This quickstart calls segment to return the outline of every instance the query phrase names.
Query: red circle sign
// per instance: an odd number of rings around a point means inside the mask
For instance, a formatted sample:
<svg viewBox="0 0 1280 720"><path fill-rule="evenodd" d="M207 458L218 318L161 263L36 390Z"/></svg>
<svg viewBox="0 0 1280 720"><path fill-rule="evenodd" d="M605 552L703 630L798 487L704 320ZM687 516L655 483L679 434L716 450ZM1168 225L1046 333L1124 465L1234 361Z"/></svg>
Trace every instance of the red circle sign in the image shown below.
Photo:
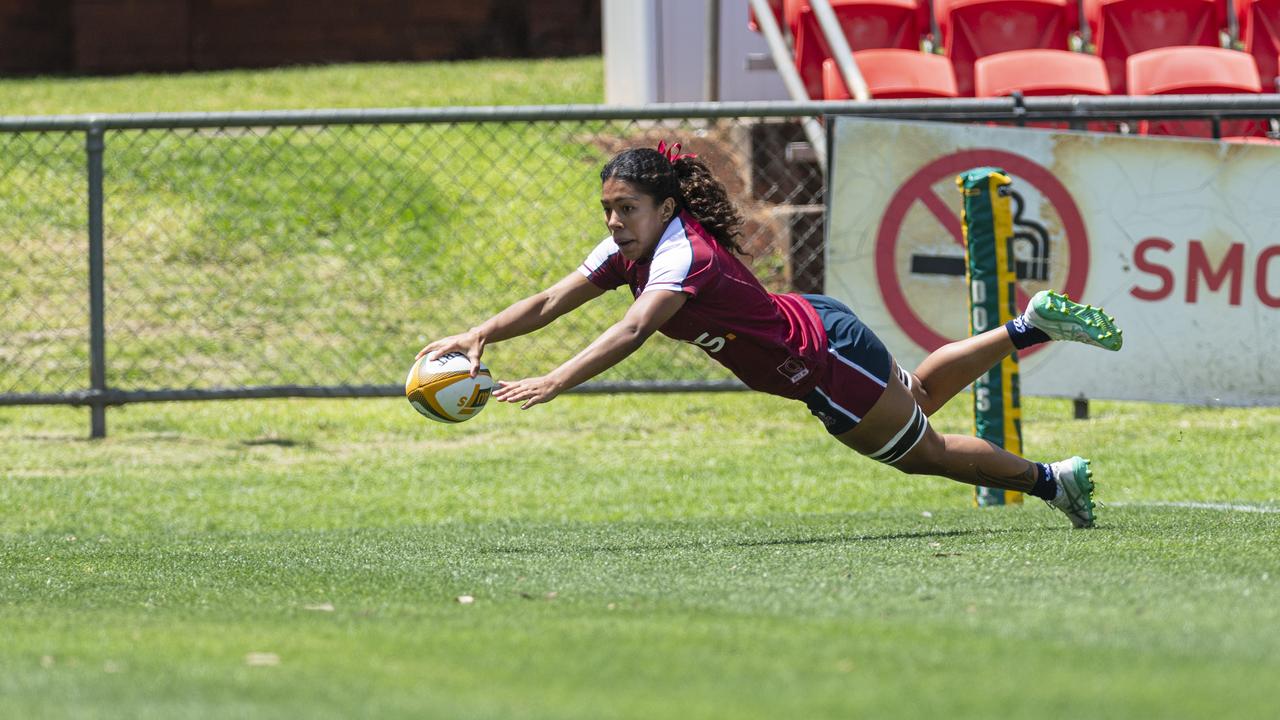
<svg viewBox="0 0 1280 720"><path fill-rule="evenodd" d="M902 287L895 261L895 248L908 210L918 201L930 205L938 203L931 187L943 178L952 178L969 169L987 166L997 167L1035 187L1059 212L1071 257L1062 291L1076 300L1083 296L1089 265L1089 247L1085 227L1079 211L1067 189L1047 169L1022 156L994 148L962 151L942 157L924 166L905 181L886 208L876 239L875 261L881 294L889 313L910 338L927 351L931 352L951 341L928 326L912 308ZM1026 293L1019 288L1017 292L1019 308L1027 303ZM1024 356L1035 350L1038 346L1021 352Z"/></svg>

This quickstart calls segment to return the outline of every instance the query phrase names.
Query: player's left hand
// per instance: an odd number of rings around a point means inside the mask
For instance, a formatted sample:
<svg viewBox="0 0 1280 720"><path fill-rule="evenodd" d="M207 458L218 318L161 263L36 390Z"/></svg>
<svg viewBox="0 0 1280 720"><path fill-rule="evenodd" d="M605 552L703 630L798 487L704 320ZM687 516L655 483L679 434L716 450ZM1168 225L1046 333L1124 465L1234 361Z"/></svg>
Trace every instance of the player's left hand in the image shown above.
<svg viewBox="0 0 1280 720"><path fill-rule="evenodd" d="M492 393L492 398L504 402L522 402L521 409L527 409L535 405L548 402L556 397L561 391L560 385L548 376L541 376L511 381L503 381L496 386Z"/></svg>

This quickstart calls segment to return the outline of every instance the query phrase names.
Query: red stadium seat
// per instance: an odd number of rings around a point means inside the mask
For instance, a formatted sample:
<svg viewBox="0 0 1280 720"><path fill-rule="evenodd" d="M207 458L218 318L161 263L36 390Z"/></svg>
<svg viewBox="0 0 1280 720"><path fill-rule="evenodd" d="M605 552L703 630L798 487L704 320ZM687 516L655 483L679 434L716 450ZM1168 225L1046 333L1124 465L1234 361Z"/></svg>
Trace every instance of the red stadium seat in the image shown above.
<svg viewBox="0 0 1280 720"><path fill-rule="evenodd" d="M1109 91L1105 66L1102 60L1095 56L1063 50L1030 49L1006 52L977 59L974 65L975 94L979 97L1002 97L1017 91L1026 96L1079 95L1107 95Z"/></svg>
<svg viewBox="0 0 1280 720"><path fill-rule="evenodd" d="M1136 53L1162 47L1194 45L1220 47L1220 30L1226 22L1226 0L1083 0L1084 13L1098 54L1106 63L1112 94L1126 93L1126 58Z"/></svg>
<svg viewBox="0 0 1280 720"><path fill-rule="evenodd" d="M812 7L809 0L782 0L783 12L781 21L793 30L798 24L801 14ZM929 24L929 0L920 0L914 3L918 8L919 16L918 21L921 28L927 28ZM834 11L838 14L840 13L839 7L846 5L874 5L878 2L864 0L829 0ZM770 5L774 4L775 0L770 0Z"/></svg>
<svg viewBox="0 0 1280 720"><path fill-rule="evenodd" d="M847 42L853 51L884 48L919 49L922 33L928 28L928 5L918 0L831 0L832 9L842 29ZM785 0L784 17L792 29L795 44L794 57L797 68L811 96L817 98L822 96L822 62L833 55L824 38L814 13L807 0Z"/></svg>
<svg viewBox="0 0 1280 720"><path fill-rule="evenodd" d="M1101 59L1095 56L1063 50L1033 49L1007 52L980 58L974 64L975 93L977 97L999 97L1011 95L1015 91L1027 96L1078 95L1107 95L1109 91L1105 67ZM1087 124L1087 129L1108 132L1117 130L1114 122L1093 122ZM1065 121L1027 123L1029 127L1067 128L1071 125Z"/></svg>
<svg viewBox="0 0 1280 720"><path fill-rule="evenodd" d="M794 28L798 23L801 14L812 7L809 0L781 0L780 4L783 8L780 22L784 22L788 27ZM914 3L917 7L919 15L918 22L923 29L929 26L929 0L921 0ZM830 0L833 9L839 15L839 7L846 6L859 6L880 4L872 0ZM770 0L771 7L778 0Z"/></svg>
<svg viewBox="0 0 1280 720"><path fill-rule="evenodd" d="M1277 75L1280 71L1280 0L1236 0L1236 11L1238 16L1240 37L1246 52L1252 55L1258 68L1264 92L1277 92Z"/></svg>
<svg viewBox="0 0 1280 720"><path fill-rule="evenodd" d="M1178 46L1148 50L1132 55L1127 60L1127 82L1131 95L1142 95L1244 93L1260 93L1261 87L1256 67L1248 54L1234 50L1212 47ZM1175 135L1195 137L1213 137L1209 121L1168 120L1164 121L1140 121L1138 133L1149 135ZM1221 122L1221 136L1242 136L1263 135L1268 127L1264 121L1244 120L1230 120Z"/></svg>
<svg viewBox="0 0 1280 720"><path fill-rule="evenodd" d="M780 28L786 28L784 21L784 0L769 0L768 3ZM761 32L753 6L749 10L749 19L748 26L751 31L756 32Z"/></svg>
<svg viewBox="0 0 1280 720"><path fill-rule="evenodd" d="M935 9L943 48L953 64L960 94L973 95L973 63L978 58L1003 52L1036 48L1068 50L1071 33L1077 28L1076 0L935 0Z"/></svg>
<svg viewBox="0 0 1280 720"><path fill-rule="evenodd" d="M853 57L868 86L870 95L875 99L958 97L958 93L950 61L942 56L913 50L893 49L875 49L855 52ZM848 100L851 96L839 73L834 59L826 59L823 64L824 97L829 100Z"/></svg>
<svg viewBox="0 0 1280 720"><path fill-rule="evenodd" d="M808 0L783 0L784 10L784 21L786 25L794 31L798 23L801 12L809 9L810 7Z"/></svg>

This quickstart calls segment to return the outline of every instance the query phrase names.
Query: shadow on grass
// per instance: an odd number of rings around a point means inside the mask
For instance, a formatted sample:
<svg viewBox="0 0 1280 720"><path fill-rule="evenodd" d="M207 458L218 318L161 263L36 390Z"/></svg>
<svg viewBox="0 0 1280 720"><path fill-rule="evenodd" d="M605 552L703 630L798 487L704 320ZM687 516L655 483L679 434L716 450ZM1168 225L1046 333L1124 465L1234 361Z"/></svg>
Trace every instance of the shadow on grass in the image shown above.
<svg viewBox="0 0 1280 720"><path fill-rule="evenodd" d="M999 528L982 528L978 529L942 530L894 533L878 535L857 535L843 534L826 537L798 538L786 538L740 542L732 544L741 547L751 547L822 544L889 541L898 540L953 537L976 535L992 535L1022 532L1022 529Z"/></svg>
<svg viewBox="0 0 1280 720"><path fill-rule="evenodd" d="M700 541L695 539L663 541L644 543L585 545L577 549L586 552L611 553L633 553L639 551L740 548L780 546L794 546L855 543L971 536L988 536L1029 532L1030 528L979 528L973 529L939 530L880 534L872 535L842 533L828 536L781 538L719 542ZM563 554L564 548L560 545L541 547L522 547L500 546L480 549L479 552L486 554Z"/></svg>
<svg viewBox="0 0 1280 720"><path fill-rule="evenodd" d="M248 446L264 446L293 447L298 446L300 442L286 438L277 438L265 437L263 438L256 438L242 441L241 444Z"/></svg>

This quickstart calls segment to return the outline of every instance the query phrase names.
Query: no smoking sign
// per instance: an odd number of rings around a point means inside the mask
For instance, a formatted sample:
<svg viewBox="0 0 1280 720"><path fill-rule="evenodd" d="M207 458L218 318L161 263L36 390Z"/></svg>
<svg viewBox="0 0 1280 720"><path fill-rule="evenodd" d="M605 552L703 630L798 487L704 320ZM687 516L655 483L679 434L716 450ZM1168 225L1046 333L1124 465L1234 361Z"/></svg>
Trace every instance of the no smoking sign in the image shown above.
<svg viewBox="0 0 1280 720"><path fill-rule="evenodd" d="M1013 180L1012 210L1014 217L1012 249L1018 281L1017 304L1021 308L1036 291L1055 288L1079 300L1085 288L1089 264L1089 246L1084 224L1071 195L1049 170L1023 156L996 149L967 150L940 157L921 168L904 182L887 206L876 237L875 254L876 275L885 307L907 336L928 352L967 335L967 296L964 284L964 250L960 215L961 199L955 184L956 175L982 165L1002 168ZM1025 357L1040 346L1021 353Z"/></svg>

